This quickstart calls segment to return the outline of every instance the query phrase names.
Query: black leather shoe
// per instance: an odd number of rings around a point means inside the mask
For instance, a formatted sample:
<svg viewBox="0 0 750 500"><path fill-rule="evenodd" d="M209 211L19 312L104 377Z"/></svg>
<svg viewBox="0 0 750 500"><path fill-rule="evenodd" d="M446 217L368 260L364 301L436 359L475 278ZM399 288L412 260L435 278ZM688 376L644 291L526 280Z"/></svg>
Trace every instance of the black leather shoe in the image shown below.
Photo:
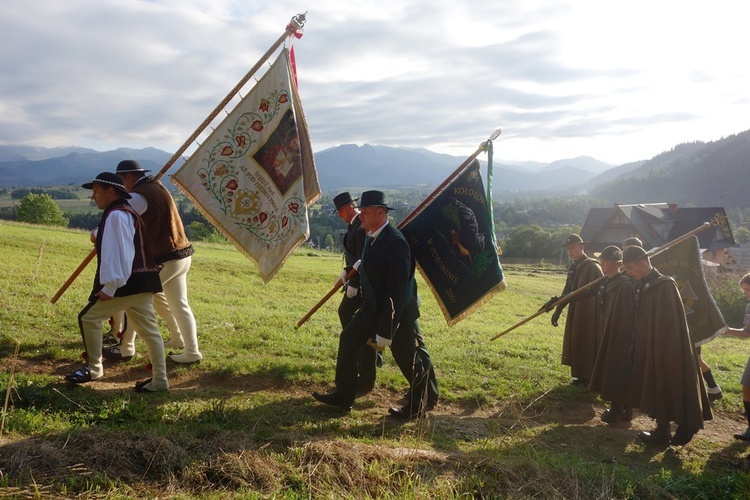
<svg viewBox="0 0 750 500"><path fill-rule="evenodd" d="M632 409L622 409L614 407L604 411L601 416L601 420L606 423L612 423L620 421L623 422L628 422L632 420Z"/></svg>
<svg viewBox="0 0 750 500"><path fill-rule="evenodd" d="M681 446L686 444L690 442L694 436L698 431L697 429L693 429L683 425L677 427L675 434L670 441L670 445L677 446Z"/></svg>
<svg viewBox="0 0 750 500"><path fill-rule="evenodd" d="M363 396L369 393L374 389L374 385L359 384L358 382L356 390L356 396Z"/></svg>
<svg viewBox="0 0 750 500"><path fill-rule="evenodd" d="M122 356L121 352L119 348L115 346L111 348L102 350L102 357L109 361L120 361L125 362L130 361L133 357L132 355L128 356Z"/></svg>
<svg viewBox="0 0 750 500"><path fill-rule="evenodd" d="M399 418L406 419L413 419L418 418L422 415L418 410L412 411L408 405L398 407L391 407L388 411L389 415Z"/></svg>
<svg viewBox="0 0 750 500"><path fill-rule="evenodd" d="M638 438L642 441L647 444L662 445L666 445L670 443L671 436L669 430L662 430L658 428L652 431L643 431L638 433Z"/></svg>
<svg viewBox="0 0 750 500"><path fill-rule="evenodd" d="M343 402L338 394L335 392L324 394L323 393L313 392L312 394L313 398L323 403L337 408L345 412L349 412L351 409L351 405Z"/></svg>

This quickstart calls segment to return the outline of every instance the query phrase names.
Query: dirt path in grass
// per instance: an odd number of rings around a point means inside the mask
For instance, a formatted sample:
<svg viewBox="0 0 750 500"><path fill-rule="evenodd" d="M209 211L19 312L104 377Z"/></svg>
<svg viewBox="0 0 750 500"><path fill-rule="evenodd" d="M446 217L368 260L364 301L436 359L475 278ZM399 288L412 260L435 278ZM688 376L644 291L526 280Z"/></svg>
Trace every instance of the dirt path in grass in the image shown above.
<svg viewBox="0 0 750 500"><path fill-rule="evenodd" d="M441 402L428 416L432 421L453 428L456 435L471 439L495 436L501 433L510 433L526 428L541 426L563 427L569 430L579 428L596 428L612 432L623 437L641 430L650 430L655 424L649 417L636 411L632 422L607 425L599 419L605 406L592 396L589 403L571 402L559 388L554 388L532 400L512 400L495 402L491 404L466 406L461 404ZM326 388L289 384L274 377L243 376L231 377L207 373L198 367L183 367L170 362L168 366L171 393L175 395L182 393L209 399L220 399L228 394L264 392L302 401L311 400L310 393L314 390L325 390ZM105 378L92 382L86 386L101 392L123 393L132 392L135 382L150 377L141 356L127 363L105 363ZM714 419L705 423L705 428L697 435L701 438L721 445L738 444L732 435L745 430L746 422L739 408L735 411L724 410L720 405L714 411ZM377 419L386 414L388 407L401 403L401 394L389 389L378 388L356 401L354 408L366 417ZM55 375L59 375L61 379L60 389L67 388L61 377L75 369L79 365L54 361L34 361L21 358L15 368L16 372ZM5 373L10 370L10 359L2 362Z"/></svg>

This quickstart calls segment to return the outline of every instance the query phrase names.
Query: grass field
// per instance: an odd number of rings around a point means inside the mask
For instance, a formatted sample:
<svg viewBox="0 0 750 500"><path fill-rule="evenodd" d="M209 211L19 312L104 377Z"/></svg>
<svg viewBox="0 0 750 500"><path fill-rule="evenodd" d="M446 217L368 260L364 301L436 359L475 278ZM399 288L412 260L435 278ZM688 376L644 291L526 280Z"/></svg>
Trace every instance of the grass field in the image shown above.
<svg viewBox="0 0 750 500"><path fill-rule="evenodd" d="M653 427L649 418L639 414L630 425L607 426L598 419L604 405L596 396L569 384L568 369L560 364L562 329L552 327L546 314L491 343L492 336L529 315L564 286L563 268L507 267L505 271L508 289L455 327L448 328L432 296L420 280L423 301L421 326L441 384L441 404L422 421L405 423L386 417L388 407L399 402L407 386L388 351L374 392L358 399L351 414L343 416L311 399L310 391L331 388L339 327L336 296L297 331L292 326L330 289L343 263L339 255L307 250L296 253L270 283L263 285L252 263L228 245L197 244L190 276L190 298L198 323L203 363L189 367L169 365L170 393L138 394L133 391L135 381L147 378L145 348L129 363L105 364L105 378L78 388L65 384L62 377L80 365L82 346L76 319L90 290L94 268L91 264L55 305L49 300L91 248L87 232L0 221L0 379L9 397L3 413L0 453L0 495L30 497L322 498L529 498L748 498L750 483L744 464L748 449L731 435L744 429L739 381L750 345L735 339L717 339L702 352L725 393L714 409L715 416L688 446L655 450L638 443L635 432Z"/></svg>

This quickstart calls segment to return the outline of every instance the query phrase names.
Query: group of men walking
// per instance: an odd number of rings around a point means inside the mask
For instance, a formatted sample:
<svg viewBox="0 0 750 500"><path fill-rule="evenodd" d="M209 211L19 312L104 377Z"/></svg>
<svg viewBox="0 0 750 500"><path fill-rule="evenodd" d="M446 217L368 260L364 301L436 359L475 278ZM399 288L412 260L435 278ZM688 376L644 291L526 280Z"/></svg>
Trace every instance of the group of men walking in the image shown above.
<svg viewBox="0 0 750 500"><path fill-rule="evenodd" d="M712 416L709 399L701 375L693 342L689 332L683 303L675 281L653 267L648 252L635 242L622 251L616 245L605 248L599 256L599 262L587 256L584 250L586 243L579 235L571 235L563 245L572 260L562 297L552 297L543 307L547 312L556 307L550 322L556 327L563 308L568 307L563 344L563 364L570 366L573 382L586 386L612 404L601 416L604 422L631 421L633 408L637 408L657 422L655 430L639 432L639 438L648 444L686 445ZM673 436L671 422L678 424Z"/></svg>
<svg viewBox="0 0 750 500"><path fill-rule="evenodd" d="M606 247L597 260L585 255L585 241L574 233L563 243L572 261L561 297L552 298L542 308L552 312L551 323L556 327L564 307L568 307L562 349L562 363L570 366L573 383L587 386L612 404L601 417L604 422L630 421L635 407L656 420L656 429L639 433L641 439L650 443L686 445L712 415L687 323L684 307L674 279L659 273L651 264L649 254L637 243L622 251L615 246ZM166 188L133 160L120 161L115 173L104 172L82 187L93 190L92 198L103 212L98 228L91 233L97 253L97 268L90 300L79 314L79 324L86 352L86 365L65 377L76 385L103 377L103 359L122 360L133 358L135 334L145 342L151 360L152 378L136 384L137 392L168 390L164 345L156 319L156 312L165 319L171 334L168 345L185 350L169 357L177 363L195 363L203 359L198 347L196 322L187 299L186 277L193 252L174 202ZM346 192L334 197L335 210L348 227L343 238L345 264L338 282L344 289L338 312L342 328L336 361L335 388L328 393L312 392L315 400L348 412L356 398L373 390L377 366L382 364L382 351L388 346L409 385L404 404L388 409L391 415L407 419L421 417L438 403L438 389L434 369L419 328L419 300L415 278L415 259L403 234L389 222L389 207L383 191L364 191L359 201ZM101 323L124 310L128 324L118 345L103 348ZM670 422L678 424L672 436Z"/></svg>

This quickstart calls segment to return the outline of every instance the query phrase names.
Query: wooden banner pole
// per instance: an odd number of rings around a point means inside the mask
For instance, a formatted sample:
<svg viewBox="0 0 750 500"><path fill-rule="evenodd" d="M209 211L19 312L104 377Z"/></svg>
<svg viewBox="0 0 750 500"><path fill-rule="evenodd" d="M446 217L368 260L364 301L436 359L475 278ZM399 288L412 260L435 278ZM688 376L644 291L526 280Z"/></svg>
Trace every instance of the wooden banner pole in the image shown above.
<svg viewBox="0 0 750 500"><path fill-rule="evenodd" d="M284 32L235 86L198 127L166 163L162 169L155 175L156 179L160 179L182 155L196 139L210 124L229 102L280 46L289 37L304 27L306 19L306 12L292 17ZM96 250L92 248L90 252L52 298L50 303L55 303L79 275L96 254Z"/></svg>
<svg viewBox="0 0 750 500"><path fill-rule="evenodd" d="M489 143L497 138L501 133L501 129L497 129L492 134L488 140L482 143L474 153L470 156L437 188L421 203L400 222L397 227L399 229L403 227L412 219L428 204L433 200L457 177L475 160L478 155L487 149ZM307 313L296 324L295 329L298 328L312 316L343 284L339 282ZM352 270L347 276L347 280L356 274L357 270Z"/></svg>
<svg viewBox="0 0 750 500"><path fill-rule="evenodd" d="M647 251L649 258L659 254L697 234L712 227L713 223L705 222L703 225L671 241L660 247ZM605 275L591 282L562 297L549 306L549 311L560 305L568 303L572 298L589 289L602 281L605 277ZM541 309L532 315L522 320L514 325L491 338L490 342L502 336L519 327L547 311Z"/></svg>

